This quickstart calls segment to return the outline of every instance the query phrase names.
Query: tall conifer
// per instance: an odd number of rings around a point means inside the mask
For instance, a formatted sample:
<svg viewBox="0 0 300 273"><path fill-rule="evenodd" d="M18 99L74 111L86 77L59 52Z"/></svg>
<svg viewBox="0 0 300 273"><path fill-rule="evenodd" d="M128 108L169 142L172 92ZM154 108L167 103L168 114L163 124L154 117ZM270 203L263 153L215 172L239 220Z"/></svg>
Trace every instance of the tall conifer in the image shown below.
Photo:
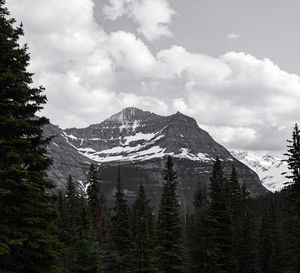
<svg viewBox="0 0 300 273"><path fill-rule="evenodd" d="M127 270L129 263L129 252L131 248L132 238L130 227L129 212L129 208L126 201L121 181L120 167L119 165L117 176L117 190L115 194L115 205L113 209L113 215L111 219L111 237L114 244L114 247L117 252L118 256L116 259L118 263L118 272L124 272Z"/></svg>
<svg viewBox="0 0 300 273"><path fill-rule="evenodd" d="M274 204L273 200L271 200L270 204L267 205L262 216L260 227L260 248L261 266L262 272L271 273L276 273L281 271L279 267L274 265L278 265L278 262L281 258L279 246L279 236L277 228L277 223Z"/></svg>
<svg viewBox="0 0 300 273"><path fill-rule="evenodd" d="M131 252L131 272L142 273L142 272L149 273L154 273L156 269L154 263L154 227L153 222L152 209L149 204L149 200L147 200L144 188L142 184L140 184L137 197L133 206L132 224L133 242L133 246Z"/></svg>
<svg viewBox="0 0 300 273"><path fill-rule="evenodd" d="M288 149L285 155L288 156L287 163L291 174L287 175L286 177L291 180L286 190L288 198L288 209L289 217L287 225L289 226L288 233L289 248L288 252L289 260L289 268L290 272L300 272L300 132L297 124L296 123L292 135L292 140L288 140L289 144L287 147Z"/></svg>
<svg viewBox="0 0 300 273"><path fill-rule="evenodd" d="M206 247L206 261L204 265L204 272L236 272L237 268L237 260L234 254L235 242L232 216L229 195L227 191L229 188L223 173L223 168L219 157L217 157L215 162L210 180L210 202L205 223Z"/></svg>
<svg viewBox="0 0 300 273"><path fill-rule="evenodd" d="M180 217L179 216L179 204L176 192L178 183L171 156L168 157L165 167L163 178L164 182L163 187L163 191L160 204L159 211L157 229L158 246L157 247L159 272L170 273L180 273L184 271L183 260L183 229Z"/></svg>
<svg viewBox="0 0 300 273"><path fill-rule="evenodd" d="M97 175L97 171L93 163L92 163L89 170L88 175L88 183L87 194L89 211L91 215L94 228L97 234L97 235L99 242L103 241L107 234L107 221L105 213L105 200L101 190L100 182Z"/></svg>
<svg viewBox="0 0 300 273"><path fill-rule="evenodd" d="M27 71L30 59L27 46L20 47L19 39L23 34L22 26L15 26L15 20L9 17L9 13L2 0L0 0L0 135L0 268L0 272L48 272L55 267L57 252L59 248L56 238L52 235L54 211L53 207L49 205L47 193L52 186L47 180L46 171L51 162L46 153L46 145L49 140L44 138L42 127L49 123L45 117L35 117L36 113L42 109L42 105L46 102L46 98L42 93L44 88L32 88L32 74Z"/></svg>

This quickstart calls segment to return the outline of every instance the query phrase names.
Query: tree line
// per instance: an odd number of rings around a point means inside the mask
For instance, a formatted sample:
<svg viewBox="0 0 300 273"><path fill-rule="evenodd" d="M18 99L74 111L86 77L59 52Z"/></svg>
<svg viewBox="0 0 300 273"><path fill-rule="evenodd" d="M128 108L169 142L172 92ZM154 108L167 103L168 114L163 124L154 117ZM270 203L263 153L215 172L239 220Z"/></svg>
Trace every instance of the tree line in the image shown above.
<svg viewBox="0 0 300 273"><path fill-rule="evenodd" d="M91 164L87 178L88 187L86 194L81 194L70 175L65 190L56 192L54 186L47 178L46 172L52 161L47 157L46 147L52 139L43 137L43 127L50 122L47 118L36 116L46 102L43 87L36 88L32 87L32 74L27 71L30 58L27 45L19 46L19 39L23 34L22 25L17 27L4 4L4 0L0 0L0 272L29 272L33 273L52 272L151 272L156 273L209 272L300 272L300 133L296 124L287 150L288 164L290 172L286 175L290 182L282 192L263 197L250 198L245 186L238 183L238 175L233 165L230 177L224 175L221 159L217 157L212 168L209 189L199 186L194 199L194 208L186 215L181 214L177 190L176 173L171 156L167 158L162 178L162 193L157 215L156 216L142 185L139 186L135 202L132 206L128 204L122 186L122 177L120 167L116 176L116 190L113 208L108 208L101 189L101 180L97 175L97 169Z"/></svg>

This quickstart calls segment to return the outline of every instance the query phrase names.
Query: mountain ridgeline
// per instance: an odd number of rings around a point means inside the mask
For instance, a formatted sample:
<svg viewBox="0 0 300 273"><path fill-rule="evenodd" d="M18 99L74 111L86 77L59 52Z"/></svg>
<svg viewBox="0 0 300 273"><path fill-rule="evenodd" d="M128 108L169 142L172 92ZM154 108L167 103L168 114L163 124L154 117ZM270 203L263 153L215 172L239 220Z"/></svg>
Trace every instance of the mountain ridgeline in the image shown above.
<svg viewBox="0 0 300 273"><path fill-rule="evenodd" d="M101 181L102 189L108 202L112 201L116 185L116 178L118 165L121 169L121 177L127 199L133 203L139 185L143 184L148 195L154 204L158 202L161 195L162 185L162 171L166 157L170 154L174 159L174 164L177 171L178 181L178 192L181 204L184 210L192 206L192 202L196 188L202 187L207 188L212 167L216 157L219 156L224 166L225 174L229 175L232 165L235 165L240 178L240 184L244 183L252 196L264 195L268 192L262 185L256 173L231 155L229 151L221 145L214 141L208 133L199 127L194 119L178 112L169 116L162 116L135 108L131 107L123 110L100 123L82 129L72 128L63 130L53 125L46 126L44 132L46 136L55 136L48 147L48 151L54 162L48 173L50 179L56 182L59 187L64 187L69 173L82 189L86 188L86 173L91 162L98 166L98 175Z"/></svg>

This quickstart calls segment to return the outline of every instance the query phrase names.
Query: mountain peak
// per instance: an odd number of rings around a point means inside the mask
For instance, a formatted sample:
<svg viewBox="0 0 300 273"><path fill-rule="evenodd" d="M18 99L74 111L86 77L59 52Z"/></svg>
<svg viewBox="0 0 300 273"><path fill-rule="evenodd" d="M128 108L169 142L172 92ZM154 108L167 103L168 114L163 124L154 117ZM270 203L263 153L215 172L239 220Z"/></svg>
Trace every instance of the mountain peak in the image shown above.
<svg viewBox="0 0 300 273"><path fill-rule="evenodd" d="M125 108L116 114L113 115L104 121L116 122L121 123L133 122L136 120L141 120L150 119L156 117L158 117L159 116L155 114L148 111L144 111L138 108L134 107L129 107Z"/></svg>
<svg viewBox="0 0 300 273"><path fill-rule="evenodd" d="M181 195L189 206L200 179L204 183L209 183L209 174L217 154L221 157L229 173L233 163L237 164L237 169L241 175L240 183L245 183L253 196L263 194L267 192L261 184L257 175L245 165L234 159L226 149L215 141L208 133L200 128L194 119L179 112L166 116L162 116L133 107L128 107L100 123L81 129L71 128L63 130L57 132L58 137L52 141L50 148L53 156L56 160L55 166L62 166L63 171L58 173L62 178L73 166L73 160L77 167L75 180L85 181L84 174L87 168L87 162L93 162L102 166L101 174L104 181L109 181L105 185L107 197L111 198L114 184L114 177L115 167L121 164L124 169L124 184L126 189L135 191L135 186L142 182L148 185L151 196L160 196L161 190L158 183L165 158L169 155L173 156L179 175L179 181L183 184ZM55 128L47 135L55 135ZM57 171L54 171L52 177L57 178ZM69 151L69 156L64 153ZM107 170L107 176L103 173Z"/></svg>
<svg viewBox="0 0 300 273"><path fill-rule="evenodd" d="M246 165L257 173L263 185L269 190L273 192L281 190L285 185L286 179L282 174L288 172L288 167L286 162L280 158L276 156L269 153L259 152L231 151L232 155Z"/></svg>

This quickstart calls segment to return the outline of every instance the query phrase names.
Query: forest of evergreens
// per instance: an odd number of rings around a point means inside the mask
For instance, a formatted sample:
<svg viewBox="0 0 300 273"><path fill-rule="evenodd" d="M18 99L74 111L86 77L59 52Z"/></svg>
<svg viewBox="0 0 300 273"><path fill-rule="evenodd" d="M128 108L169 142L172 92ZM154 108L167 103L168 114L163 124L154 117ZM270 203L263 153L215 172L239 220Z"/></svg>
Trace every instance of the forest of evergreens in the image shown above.
<svg viewBox="0 0 300 273"><path fill-rule="evenodd" d="M290 173L286 175L288 184L281 192L251 199L245 186L239 184L239 176L233 165L230 177L224 176L222 162L217 156L211 171L209 189L200 184L194 198L194 206L185 215L180 208L177 191L176 173L171 156L167 158L161 177L163 188L159 206L153 209L141 183L133 206L128 205L122 186L122 167L117 170L115 186L116 190L113 207L108 207L101 189L101 179L95 166L91 164L86 181L89 185L86 193L79 192L72 178L71 169L65 190L57 190L52 182L48 181L46 172L52 161L47 157L46 146L51 140L43 137L43 126L49 123L48 118L35 116L47 101L42 87L36 88L32 87L32 74L27 71L30 59L27 46L19 46L19 39L23 34L22 26L15 26L15 20L10 18L3 0L0 0L0 272L56 273L65 272L106 272L117 273L121 272L200 273L236 272L243 273L252 273L300 272L300 132L296 124L286 153Z"/></svg>

